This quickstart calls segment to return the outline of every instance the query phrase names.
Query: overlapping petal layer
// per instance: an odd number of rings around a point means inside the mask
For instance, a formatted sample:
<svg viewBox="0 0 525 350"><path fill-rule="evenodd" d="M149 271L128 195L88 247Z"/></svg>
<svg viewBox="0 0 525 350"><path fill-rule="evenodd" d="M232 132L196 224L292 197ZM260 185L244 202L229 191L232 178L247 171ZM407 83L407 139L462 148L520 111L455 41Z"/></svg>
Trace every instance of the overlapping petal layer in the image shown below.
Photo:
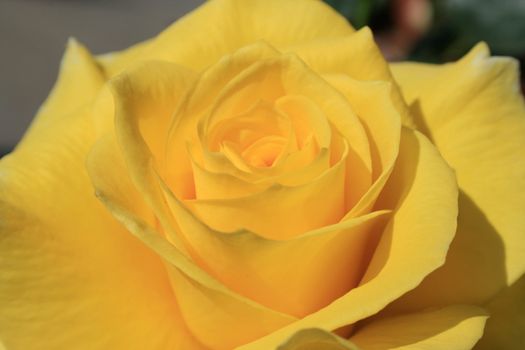
<svg viewBox="0 0 525 350"><path fill-rule="evenodd" d="M504 289L485 306L490 314L490 317L485 328L485 332L479 343L475 347L476 350L487 350L500 348L505 349L521 349L525 343L522 330L525 328L525 319L523 316L525 312L525 298L522 297L525 295L525 277L521 277L518 281L514 282L510 287Z"/></svg>
<svg viewBox="0 0 525 350"><path fill-rule="evenodd" d="M177 21L155 38L129 50L113 55L107 55L101 60L108 75L112 76L121 71L137 60L164 60L174 62L194 69L201 70L228 54L242 47L260 40L268 42L272 45L281 48L313 40L335 37L340 37L350 34L354 31L345 19L327 5L317 0L297 0L293 1L267 0L224 0L207 2L196 10Z"/></svg>
<svg viewBox="0 0 525 350"><path fill-rule="evenodd" d="M214 231L196 218L166 189L167 199L179 221L181 232L194 251L194 259L224 283L240 293L273 309L299 317L304 316L318 310L357 285L376 245L388 211L377 212L338 224L328 226L288 240L277 240L265 239L246 230L230 234ZM341 266L346 266L345 270L339 273Z"/></svg>
<svg viewBox="0 0 525 350"><path fill-rule="evenodd" d="M458 230L445 265L430 276L423 284L393 305L392 310L415 310L423 307L459 303L485 304L503 288L512 284L523 274L525 267L523 258L525 251L523 236L525 221L521 208L525 207L525 165L521 156L525 147L525 108L519 87L517 65L513 59L498 57L490 57L486 45L480 44L466 56L456 63L441 66L424 65L407 63L394 65L393 70L418 120L418 126L432 138L444 157L457 173L460 188ZM510 334L517 343L523 342L523 337L509 327ZM489 335L491 325L500 321L489 322ZM455 288L440 288L450 284Z"/></svg>
<svg viewBox="0 0 525 350"><path fill-rule="evenodd" d="M14 268L0 276L0 335L7 345L25 348L98 348L273 349L289 338L279 349L305 349L322 344L337 349L471 348L482 334L486 314L476 307L458 306L407 314L427 306L443 306L461 302L485 303L502 288L515 283L486 305L494 315L479 348L503 344L515 348L520 341L521 315L510 307L522 294L523 246L520 242L524 222L515 209L523 207L524 169L517 155L524 145L523 98L507 86L516 85L513 62L488 57L482 46L458 63L442 67L393 65L394 74L411 106L410 113L368 29L356 32L321 1L225 0L208 2L154 39L121 53L100 58L100 67L84 48L73 42L64 61L59 83L18 150L0 163L0 259ZM446 264L441 268L456 228L457 200L456 178L431 143L416 131L401 128L401 124L418 127L432 140L458 175L460 186L458 232ZM349 342L328 333L353 324L354 335ZM91 181L106 210L95 199L82 163L89 152L87 165ZM105 77L124 71L103 87ZM88 107L98 94L94 108ZM193 30L205 26L211 31Z"/></svg>
<svg viewBox="0 0 525 350"><path fill-rule="evenodd" d="M331 350L359 350L356 346L348 341L333 334L322 330L313 328L314 329L306 329L298 332L285 342L278 347L277 350L312 350L316 349Z"/></svg>
<svg viewBox="0 0 525 350"><path fill-rule="evenodd" d="M404 221L402 208L407 205L405 196L413 195L413 181L446 181L444 188L450 188L452 193L441 193L436 203L446 208L435 229L442 235L443 249L434 251L435 259L427 259L428 265L419 264L404 284L397 281L398 274L383 273L384 268L396 270L406 263L383 254L394 226L387 229L365 278L367 283L348 292L359 280L379 237L370 233L383 231L364 224L383 213L348 221L290 241L267 241L248 232L232 234L216 232L198 220L176 193L172 194L169 183L163 184L163 175L169 176L170 172L162 173L155 169L150 148L144 140L140 126L141 110L135 106L152 99L136 93L135 77L140 71L117 78L110 84L116 100L117 137L132 178L146 199L150 196L156 204L150 206L156 212L171 219L161 221L167 240L146 225L137 217L120 204L105 200L109 207L130 229L176 268L172 274L174 290L189 327L205 343L204 330L209 333L211 324L222 321L221 311L203 318L198 310L203 305L187 295L198 292L195 288L206 288L197 293L208 299L213 292L231 301L219 304L229 313L237 307L252 309L248 314L260 318L259 312L277 318L266 332L292 322L293 318L278 320L278 314L262 306L299 316L311 315L293 323L293 328L284 328L282 333L310 324L328 329L334 329L357 321L382 307L412 286L441 263L454 227L446 217L454 217L454 181L429 144L406 130L403 143L404 156L399 159L397 174L390 181L404 183L387 186L378 204L385 209L392 209L399 205L397 220ZM307 96L327 114L329 120L355 150L364 150L368 141L360 141L358 124L348 125L352 109L332 88L304 68L299 61L289 56L259 62L247 66L250 50L273 52L265 47L253 47L232 56L227 61L230 67L237 67L233 72L210 69L189 92L175 114L175 118L185 118L187 110L200 105L198 96L217 97L208 113L227 108L221 115L238 114L232 108L241 112L250 106L250 101L243 100L245 107L238 103L228 103L229 99L253 94L259 98L271 100L279 96L271 86L278 83L283 91L290 91L295 95ZM397 113L387 102L379 109L369 108L364 101L375 95L387 101L390 91L387 84L373 83L362 84L345 77L334 78L357 108L361 120L371 119L365 122L367 133L373 137L373 163L376 173L373 178L380 179L384 170L388 173L397 154L396 133L382 137L376 134L384 124L400 128ZM291 279L277 273L279 264L270 264L270 258L291 260L287 254L294 245L311 251L316 258L299 255L296 263L312 261L317 263L305 272L318 271L321 280L332 265L355 265L357 273L341 280L334 277L333 283L326 283L326 293L316 293L317 299L311 299L311 294L306 292L316 284L311 275ZM177 128L199 126L199 113L190 113L187 120L174 120L170 137L176 140ZM228 336L212 347L220 348L243 343L245 339L260 337L252 330L234 340ZM385 291L366 308L359 299L368 289ZM206 93L205 79L224 81L224 92ZM341 316L341 310L354 303L362 305L357 314ZM155 87L144 91L169 90L173 88L161 80L152 81ZM180 244L186 248L195 266L173 248ZM374 283L388 284L389 274L398 288L378 288ZM290 291L290 300L272 291ZM200 117L213 121L213 115L202 111ZM248 78L263 72L267 80ZM369 153L362 152L357 159L370 157ZM338 297L337 301L316 312L321 307ZM189 136L190 141L200 141L194 130L194 137ZM392 148L385 150L376 147L394 144ZM333 254L336 246L341 247L340 254ZM183 151L183 142L179 141L179 153ZM260 303L248 302L245 296ZM167 201L169 207L158 205ZM245 84L253 80L257 85ZM353 249L346 252L344 246ZM417 259L417 253L409 254ZM355 164L349 161L348 168ZM396 239L403 236L398 232Z"/></svg>
<svg viewBox="0 0 525 350"><path fill-rule="evenodd" d="M155 212L160 214L165 239L119 203L106 202L113 212L137 235L175 267L172 273L173 286L189 327L205 343L204 331L223 318L220 311L203 318L198 310L204 302L188 297L188 290L209 299L212 292L231 301L222 304L226 313L230 307L253 309L247 313L253 317L261 312L277 319L265 332L293 323L263 339L261 344L266 344L303 327L314 326L332 330L355 322L377 311L420 282L422 278L442 263L455 226L455 180L440 158L424 138L405 131L396 171L389 177L398 151L400 119L390 100L391 92L388 83L361 83L344 75L326 76L332 87L311 72L293 56L282 56L266 45L260 44L240 50L206 71L187 92L183 101L176 108L168 141L166 163L157 168L140 126L141 110L133 106L151 98L135 93L135 73L119 77L111 83L116 102L117 135L132 178ZM244 159L232 160L227 154L223 165L211 162L204 154L219 151L223 138L241 143L240 136L233 136L226 124L231 116L241 115L246 126L257 121L257 115L243 114L257 106L257 100L273 101L286 94L308 97L327 117L334 130L338 131L355 153L346 163L346 175L359 175L359 161L363 161L370 176L354 199L355 203L375 184L353 215L361 215L374 207L396 210L396 215L382 236L372 234L382 232L371 219L381 217L382 212L356 219L349 217L339 224L286 241L286 229L272 237L259 236L266 231L259 227L257 234L242 231L230 233L244 227L219 227L220 232L211 228L221 222L229 224L225 217L235 217L238 226L243 215L226 215L220 212L215 223L192 206L205 200L184 198L197 195L190 187L196 185L191 165L191 144L195 145L193 154L202 171L210 176L238 176L239 181L253 181L258 168L242 167ZM432 209L432 216L441 205L443 216L425 221L426 229L436 234L430 254L425 252L426 263L415 265L404 257L407 249L415 249L407 255L417 262L423 242L400 243L404 236L409 241L417 228L410 224L414 215L425 216L419 211ZM295 264L314 262L307 275L291 279L279 271L279 260L290 260L289 253L295 245L303 251L295 260ZM347 279L326 280L323 293L310 294L306 292L317 283L310 273L317 270L320 280L337 265L354 266ZM449 189L420 209L416 203L424 186L438 186ZM227 336L212 347L223 348L259 337L253 329L235 340ZM352 289L360 279L378 239L380 243L360 287ZM171 90L172 86L159 79L146 91ZM287 126L273 128L266 130L273 135L286 135ZM239 207L246 215L255 211L247 200ZM268 202L269 187L256 194ZM176 246L188 252L173 260ZM304 317L294 322L292 318L277 320L287 314ZM375 97L384 102L375 107L367 103ZM247 224L265 221L245 216ZM412 272L404 278L399 273L409 267ZM367 293L380 293L373 298L361 300ZM215 209L228 208L222 198ZM352 312L342 313L352 305L361 305ZM398 251L389 252L389 244L396 244ZM193 258L182 267L179 259ZM254 56L262 53L264 58L252 61ZM333 254L336 246L341 247L340 254ZM351 209L353 204L344 203L343 208ZM274 309L284 313L271 316ZM172 175L186 181L173 181ZM354 108L359 114L352 120ZM259 303L247 302L246 297ZM383 189L387 178L390 184ZM268 225L281 228L287 225ZM211 164L213 172L205 168ZM288 294L276 293L284 289ZM441 240L440 250L435 246ZM298 231L308 231L316 226ZM353 183L347 180L345 186Z"/></svg>
<svg viewBox="0 0 525 350"><path fill-rule="evenodd" d="M283 225L273 225L272 228L279 227L280 232L272 232L273 237L290 235L337 221L343 214L349 200L355 200L370 184L370 171L369 148L365 134L357 118L349 118L353 113L349 105L338 93L311 72L292 56L280 56L266 45L258 44L238 51L204 73L176 113L168 143L167 172L166 181L178 197L186 198L195 196L195 189L203 189L202 179L207 177L211 183L218 178L218 183L234 184L235 192L242 192L252 188L269 189L259 184L252 185L241 181L256 177L255 181L267 181L274 177L260 176L270 171L278 171L278 165L271 169L263 169L251 175L247 174L242 179L234 179L230 175L240 176L250 169L242 166L242 158L231 158L234 150L210 153L204 139L196 133L207 135L207 123L223 124L233 116L252 110L257 101L262 100L268 103L286 94L306 96L323 112L334 127L347 140L352 140L345 162L325 171L327 175L318 178L332 183L334 198L324 201L320 198L315 200L315 191L300 191L308 194L312 204L319 203L311 209L318 211L316 215L306 215L313 219L318 218L322 221L304 226L297 220L288 219L295 232ZM237 224L264 235L271 234L262 227L249 227L253 223L262 223L262 220L252 220L245 215L240 217L236 211L247 206L238 204L246 200L230 198L231 204L223 203L224 199L205 200L197 198L189 204L209 225L223 231L235 231L238 227L223 226L233 222L229 217L235 216ZM264 198L254 210L244 210L250 213L255 213L267 206L263 191L253 199L249 198L247 202L257 204L256 197ZM282 197L290 197L284 203L307 203L303 197L294 201L289 189L281 186ZM341 157L340 145L335 145L331 151L331 161L337 161L337 157ZM316 163L310 169L315 170L325 155L321 152ZM281 99L277 100L279 108L285 108ZM328 177L328 173L339 176L339 180ZM319 215L319 208L324 208L326 215ZM197 169L197 178L192 175L193 168ZM283 165L289 160L283 156ZM287 178L286 182L292 182L293 178ZM330 204L320 207L321 202ZM338 183L346 188L334 186ZM352 168L351 173L344 168ZM222 85L222 91L216 91ZM212 106L203 110L203 106ZM189 159L193 158L193 167ZM327 188L321 183L320 188ZM224 213L229 208L231 213ZM275 213L291 211L274 211Z"/></svg>
<svg viewBox="0 0 525 350"><path fill-rule="evenodd" d="M267 308L235 293L212 277L185 256L173 245L156 231L117 202L111 200L104 195L99 196L110 212L134 235L166 262L166 268L169 272L175 300L177 301L184 324L199 341L210 349L230 349L236 346L260 337L294 321L295 318ZM224 332L222 327L217 327L218 323L240 331L234 333Z"/></svg>
<svg viewBox="0 0 525 350"><path fill-rule="evenodd" d="M298 332L287 341L277 348L277 350L305 350L309 349L338 350L414 350L418 349L439 350L443 349L466 350L471 349L481 336L487 316L483 310L473 306L450 306L446 308L404 315L382 320L359 328L349 340L343 339L331 333L318 329L306 329Z"/></svg>
<svg viewBox="0 0 525 350"><path fill-rule="evenodd" d="M484 325L489 315L482 309L474 306L454 305L440 309L423 311L416 313L387 318L372 322L359 329L350 339L354 343L362 350L414 350L418 349L435 350L447 349L454 350L470 350L483 335Z"/></svg>
<svg viewBox="0 0 525 350"><path fill-rule="evenodd" d="M71 114L77 112L81 107L87 107L97 96L98 92L105 80L105 75L87 49L74 39L69 39L67 48L61 63L58 79L47 99L41 106L30 127L22 140L17 146L19 148L24 147L24 139L30 139L34 133L38 136L38 132L43 132L58 120L65 119Z"/></svg>
<svg viewBox="0 0 525 350"><path fill-rule="evenodd" d="M295 322L255 342L240 347L240 349L266 349L274 347L283 339L302 329L315 327L331 331L358 321L375 313L400 296L420 283L424 277L444 263L447 251L455 231L457 208L457 189L454 175L437 151L425 137L417 132L405 128L401 139L400 154L396 165L379 201L379 206L394 208L395 214L383 234L366 273L360 285L326 307ZM436 187L444 189L429 193L427 189Z"/></svg>
<svg viewBox="0 0 525 350"><path fill-rule="evenodd" d="M379 81L392 82L391 99L396 109L401 116L404 125L410 126L414 125L397 83L393 79L389 66L375 42L371 31L367 26L358 31L343 37L334 37L297 44L285 49L286 52L293 52L298 55L305 61L307 65L320 74L327 75L335 74L339 75L343 74L355 79L362 81Z"/></svg>
<svg viewBox="0 0 525 350"><path fill-rule="evenodd" d="M213 349L228 349L234 346L257 338L294 320L294 318L264 307L234 292L220 283L200 268L185 255L187 246L180 232L180 227L173 217L169 209L161 204L165 202L151 151L143 137L139 123L141 118L140 110L133 107L142 100L151 101L159 91L172 91L173 85L165 84L166 80L158 80L147 90L136 89L134 83L140 84L142 67L133 74L120 77L109 84L115 95L116 129L116 141L111 139L111 134L95 148L88 164L90 174L99 196L113 215L124 224L127 229L163 258L170 273L175 299L180 306L185 322L198 339L204 344ZM149 206L159 219L161 226L155 228L155 222L148 222L142 216L144 211L137 210L135 201L128 198L131 193L137 193L136 200L153 203ZM233 334L221 332L215 325L228 322L232 328L243 329L240 333ZM216 306L216 311L203 316L201 310L206 303L211 303ZM125 191L118 191L119 186L123 186L128 175L130 178ZM110 166L114 169L108 174L102 170Z"/></svg>
<svg viewBox="0 0 525 350"><path fill-rule="evenodd" d="M134 238L111 217L95 197L84 167L85 157L94 139L88 108L75 109L71 104L75 101L84 104L84 98L92 98L83 89L69 89L77 76L97 70L85 56L75 56L69 50L55 91L63 91L68 87L70 99L63 104L52 95L44 122L25 137L24 146L2 159L0 167L0 263L2 270L0 277L0 338L8 349L95 349L121 348L132 349L201 348L186 328L180 316L167 275L158 256ZM70 69L74 62L76 69Z"/></svg>
<svg viewBox="0 0 525 350"><path fill-rule="evenodd" d="M351 201L353 205L347 206L347 212L342 220L369 212L373 207L378 197L390 175L398 155L401 130L400 126L401 122L399 114L396 110L391 97L391 86L389 82L382 81L366 82L357 81L344 74L332 74L324 77L327 81L346 97L365 128L370 146L372 175L372 183L365 193Z"/></svg>

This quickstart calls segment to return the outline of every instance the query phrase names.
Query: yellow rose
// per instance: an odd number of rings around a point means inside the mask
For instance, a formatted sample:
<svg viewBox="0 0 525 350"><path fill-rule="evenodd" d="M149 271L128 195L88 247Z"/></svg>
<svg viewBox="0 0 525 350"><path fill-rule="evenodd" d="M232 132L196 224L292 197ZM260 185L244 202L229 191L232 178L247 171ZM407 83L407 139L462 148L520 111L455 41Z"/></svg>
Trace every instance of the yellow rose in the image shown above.
<svg viewBox="0 0 525 350"><path fill-rule="evenodd" d="M369 29L355 30L319 0L212 0L171 26L155 38L119 53L94 57L76 41L69 42L57 84L17 149L0 161L0 338L7 349L282 349L521 349L524 344L525 314L525 214L525 107L517 84L517 65L512 59L490 57L483 43L458 62L440 66L405 63L388 65L376 47Z"/></svg>

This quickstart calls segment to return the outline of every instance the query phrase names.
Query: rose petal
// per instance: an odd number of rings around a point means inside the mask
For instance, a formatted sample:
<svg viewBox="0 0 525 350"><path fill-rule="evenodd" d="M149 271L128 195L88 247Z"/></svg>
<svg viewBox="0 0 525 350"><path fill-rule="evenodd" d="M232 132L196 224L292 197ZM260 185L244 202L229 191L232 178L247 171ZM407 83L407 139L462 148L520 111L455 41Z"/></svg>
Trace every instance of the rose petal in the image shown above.
<svg viewBox="0 0 525 350"><path fill-rule="evenodd" d="M221 0L205 3L200 7L174 23L155 38L137 47L135 46L121 53L104 56L102 62L106 71L112 76L137 60L145 60L158 59L174 62L194 69L201 70L225 55L258 40L264 40L277 47L283 47L313 40L350 34L354 30L343 17L321 1L311 0L284 1L276 0Z"/></svg>
<svg viewBox="0 0 525 350"><path fill-rule="evenodd" d="M244 71L228 84L215 102L217 113L236 114L251 105L250 100L265 99L270 101L277 98L282 94L302 95L310 99L323 111L330 122L348 143L350 147L346 161L346 170L336 165L313 182L291 189L276 186L251 197L223 200L193 200L187 202L206 223L220 231L234 231L242 227L266 237L277 239L280 235L284 238L338 221L346 211L349 201L359 197L370 186L370 147L363 127L344 98L321 78L311 71L295 56L286 55L278 58L260 61ZM271 216L276 221L266 221L252 218L257 213L265 217ZM303 206L310 214L292 209L299 205ZM284 208L267 207L268 201ZM242 95L242 103L234 103L230 100L238 101ZM276 84L282 92L277 94ZM289 213L298 213L291 217ZM328 175L334 176L331 180Z"/></svg>
<svg viewBox="0 0 525 350"><path fill-rule="evenodd" d="M414 310L422 307L458 303L484 304L500 290L516 281L525 272L525 217L522 212L525 205L525 164L523 154L525 147L525 108L519 87L517 65L513 59L498 57L489 58L487 46L481 43L459 62L442 66L423 65L407 63L393 66L394 72L414 110L418 115L418 126L432 138L443 156L456 172L461 190L458 230L445 265L430 276L414 291L395 304L393 310ZM447 284L452 288L440 288Z"/></svg>
<svg viewBox="0 0 525 350"><path fill-rule="evenodd" d="M157 132L167 137L170 118L179 101L183 100L188 83L186 71L175 65L167 63L163 64L151 63L142 65L135 70L112 79L108 85L114 97L115 115L115 129L117 140L127 167L129 175L145 201L154 212L161 224L168 233L176 226L167 206L162 198L162 192L157 183L153 169L158 169L162 167L165 148L155 137ZM185 252L184 243L177 240L177 235L172 234L173 242L179 250ZM181 185L193 192L193 181L190 177ZM152 155L150 147L162 153Z"/></svg>
<svg viewBox="0 0 525 350"><path fill-rule="evenodd" d="M223 89L231 80L252 65L256 61L277 56L278 52L274 48L264 43L260 42L243 48L223 58L200 75L199 79L191 89L184 101L175 112L167 142L166 173L166 180L169 186L179 198L195 198L194 188L189 189L186 185L192 178L192 167L187 144L198 144L199 138L197 127L204 114L208 111Z"/></svg>
<svg viewBox="0 0 525 350"><path fill-rule="evenodd" d="M339 137L339 135L332 135L332 131L326 117L318 107L305 97L294 95L289 95L276 100L276 108L290 120L294 129L289 142L295 146L286 145L285 151L290 152L277 159L270 169L255 169L259 178L255 177L251 169L249 174L244 174L238 171L231 173L226 173L219 171L228 167L224 164L220 164L227 161L226 157L222 154L204 151L204 159L201 164L195 157L198 152L193 150L196 146L189 146L188 151L191 157L195 185L196 199L226 199L242 197L266 190L273 184L278 184L286 186L296 186L305 184L317 178L333 164L341 159L342 154L337 154L335 149L329 149L332 136ZM213 172L211 163L216 163ZM302 149L292 149L299 147Z"/></svg>
<svg viewBox="0 0 525 350"><path fill-rule="evenodd" d="M356 204L349 207L349 211L342 220L369 212L373 206L391 173L398 155L401 130L401 119L393 104L391 97L391 83L378 81L370 82L363 82L355 80L341 74L324 76L330 84L336 88L347 98L366 129L371 150L373 185L361 196L355 198L349 202Z"/></svg>
<svg viewBox="0 0 525 350"><path fill-rule="evenodd" d="M323 227L338 222L344 214L345 200L345 190L344 186L345 172L344 162L340 162L317 179L304 185L291 187L276 184L265 190L256 194L244 197L227 199L204 199L188 200L184 202L206 224L218 231L225 232L234 232L242 229L246 229L256 233L262 237L278 240L288 239L314 229Z"/></svg>
<svg viewBox="0 0 525 350"><path fill-rule="evenodd" d="M414 125L399 88L393 78L389 67L380 50L374 41L373 35L369 27L364 27L358 31L343 37L332 37L295 45L286 49L286 52L293 52L300 56L310 68L324 75L337 74L343 74L357 80L368 81L384 81L393 83L390 92L390 97L404 125L410 126Z"/></svg>
<svg viewBox="0 0 525 350"><path fill-rule="evenodd" d="M74 39L70 38L60 66L59 75L54 87L46 100L40 108L21 142L16 146L19 148L25 146L25 139L30 138L33 133L38 134L43 129L47 128L56 121L67 118L69 114L76 112L78 109L88 104L94 100L105 81L105 77L103 73L88 50Z"/></svg>
<svg viewBox="0 0 525 350"><path fill-rule="evenodd" d="M317 349L328 350L359 350L356 346L345 339L339 337L332 333L319 329L312 328L314 329L306 329L299 331L284 343L277 348L277 350L313 350Z"/></svg>
<svg viewBox="0 0 525 350"><path fill-rule="evenodd" d="M209 275L182 254L178 249L139 218L118 203L101 194L100 198L109 210L131 233L164 259L171 277L173 291L185 323L195 337L203 344L212 349L230 349L236 346L258 338L294 321L293 317L274 311L235 293ZM224 332L224 328L237 330L233 333Z"/></svg>
<svg viewBox="0 0 525 350"><path fill-rule="evenodd" d="M150 152L138 129L136 116L131 112L116 99L116 118L128 118L129 123L121 129L118 120L116 129L121 137L121 143L117 144L110 135L98 142L89 158L88 166L92 180L99 197L113 215L135 236L164 260L170 275L175 299L179 306L185 323L200 342L213 349L229 349L241 343L255 339L293 321L292 317L268 309L231 291L193 263L186 255L186 246L176 224L172 219L169 208L163 207L164 199L156 196L155 188L159 188L157 174L152 165ZM154 220L148 221L152 214L136 203L142 201L155 200L155 204L150 207L156 215L160 215L163 219L159 220L169 240L152 227ZM117 98L123 97L122 93L130 90L120 89L130 82L114 82L112 88ZM226 333L216 324L222 324L233 329L240 329L239 333ZM125 163L124 158L129 157L122 149L137 152L134 159ZM206 306L206 318L202 313L203 307L210 303L215 306L212 313ZM131 137L136 137L137 143L130 146ZM112 168L112 172L103 172L108 167ZM124 112L129 112L123 116L118 114ZM128 175L133 179L125 179Z"/></svg>
<svg viewBox="0 0 525 350"><path fill-rule="evenodd" d="M166 198L180 226L180 233L191 247L194 259L202 267L235 291L272 309L295 316L301 317L318 310L356 286L364 272L379 238L389 211L377 212L338 224L325 227L291 239L277 241L263 238L248 231L226 234L215 231L201 222L164 186Z"/></svg>
<svg viewBox="0 0 525 350"><path fill-rule="evenodd" d="M26 136L26 145L0 161L0 263L2 270L0 277L0 336L8 349L159 349L173 348L200 349L182 322L167 276L160 259L123 229L96 200L84 168L84 160L94 136L90 123L88 110L83 109L58 119Z"/></svg>
<svg viewBox="0 0 525 350"><path fill-rule="evenodd" d="M164 171L166 155L166 141L174 112L184 98L196 79L196 74L183 67L164 62L145 62L129 70L124 74L110 81L109 86L118 104L134 114L126 115L122 113L113 114L118 110L112 103L104 108L112 114L106 116L117 126L116 135L120 135L127 124L131 123L128 119L132 118L151 153L159 170Z"/></svg>
<svg viewBox="0 0 525 350"><path fill-rule="evenodd" d="M417 132L407 129L403 129L400 154L395 168L379 202L386 207L395 207L396 214L383 234L371 263L361 285L318 312L309 315L257 341L238 348L243 350L252 349L268 349L276 346L281 341L301 329L315 327L332 330L348 325L374 314L391 302L418 285L424 277L444 263L449 244L455 232L457 209L457 189L454 175L432 144L423 136Z"/></svg>
<svg viewBox="0 0 525 350"><path fill-rule="evenodd" d="M350 339L354 343L360 348L368 350L414 350L418 349L433 350L471 350L482 335L488 315L483 309L473 306L455 305L440 309L420 312L411 314L405 314L388 318L375 320L365 325L356 332Z"/></svg>
<svg viewBox="0 0 525 350"><path fill-rule="evenodd" d="M504 289L486 305L490 315L482 338L475 348L477 350L508 349L511 350L518 350L522 349L525 342L525 335L522 330L525 329L525 277L523 276L515 282L509 287Z"/></svg>
<svg viewBox="0 0 525 350"><path fill-rule="evenodd" d="M335 90L294 55L288 54L255 60L252 65L234 75L229 73L231 69L227 66L217 65L216 70L222 69L226 71L222 75L231 75L231 80L224 83L220 92L215 100L208 104L212 106L209 114L202 120L199 130L202 140L207 133L206 128L225 118L243 113L260 100L273 102L287 95L299 95L310 99L324 114L337 131L347 140L351 140L349 144L352 150L351 157L354 176L359 178L358 174L370 171L370 163L369 146L363 127L353 112L348 102ZM218 89L214 83L207 86L204 80L201 85L203 90L207 89L212 92L204 96L214 96L214 90ZM189 110L180 113L181 118L196 114ZM191 98L200 105L206 103L196 98ZM232 58L234 63L239 59L235 53ZM242 48L239 54L246 49Z"/></svg>

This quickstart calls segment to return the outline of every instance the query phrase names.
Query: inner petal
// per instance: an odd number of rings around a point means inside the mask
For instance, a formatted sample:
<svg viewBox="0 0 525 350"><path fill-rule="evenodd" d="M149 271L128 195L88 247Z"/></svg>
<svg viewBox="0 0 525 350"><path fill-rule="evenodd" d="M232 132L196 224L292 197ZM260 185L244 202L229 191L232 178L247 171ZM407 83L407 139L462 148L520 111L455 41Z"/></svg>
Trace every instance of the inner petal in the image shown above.
<svg viewBox="0 0 525 350"><path fill-rule="evenodd" d="M208 148L212 151L218 151L220 147L221 142L228 141L239 146L244 149L261 137L269 135L277 135L284 136L289 133L290 127L290 123L285 116L275 109L272 103L268 101L260 100L245 112L226 119L224 119L214 125L208 137Z"/></svg>
<svg viewBox="0 0 525 350"><path fill-rule="evenodd" d="M287 95L278 99L275 104L277 110L284 114L290 119L296 138L298 148L302 149L310 142L314 139L317 144L321 147L329 147L331 136L330 126L327 118L319 107L307 97L299 95Z"/></svg>
<svg viewBox="0 0 525 350"><path fill-rule="evenodd" d="M263 168L273 166L276 160L288 152L296 149L295 142L289 142L293 137L292 127L289 118L275 108L272 102L260 100L245 112L233 117L222 119L213 126L205 143L209 151L224 154L236 168L246 172L251 172L250 167Z"/></svg>
<svg viewBox="0 0 525 350"><path fill-rule="evenodd" d="M242 156L245 161L252 166L261 168L266 167L271 167L279 156L282 154L286 147L287 139L283 137L270 135L272 136L267 136L260 139L255 142L242 152Z"/></svg>

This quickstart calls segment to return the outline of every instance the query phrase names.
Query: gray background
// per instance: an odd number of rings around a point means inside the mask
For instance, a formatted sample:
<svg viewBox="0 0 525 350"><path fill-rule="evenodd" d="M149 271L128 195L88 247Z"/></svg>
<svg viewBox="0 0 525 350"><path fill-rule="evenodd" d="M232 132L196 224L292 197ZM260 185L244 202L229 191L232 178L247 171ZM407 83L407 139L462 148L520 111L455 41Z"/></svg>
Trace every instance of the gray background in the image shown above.
<svg viewBox="0 0 525 350"><path fill-rule="evenodd" d="M85 45L95 54L122 49L153 36L181 16L205 1L202 0L0 0L0 153L14 146L29 124L36 111L49 92L57 76L58 68L68 37L72 36Z"/></svg>

